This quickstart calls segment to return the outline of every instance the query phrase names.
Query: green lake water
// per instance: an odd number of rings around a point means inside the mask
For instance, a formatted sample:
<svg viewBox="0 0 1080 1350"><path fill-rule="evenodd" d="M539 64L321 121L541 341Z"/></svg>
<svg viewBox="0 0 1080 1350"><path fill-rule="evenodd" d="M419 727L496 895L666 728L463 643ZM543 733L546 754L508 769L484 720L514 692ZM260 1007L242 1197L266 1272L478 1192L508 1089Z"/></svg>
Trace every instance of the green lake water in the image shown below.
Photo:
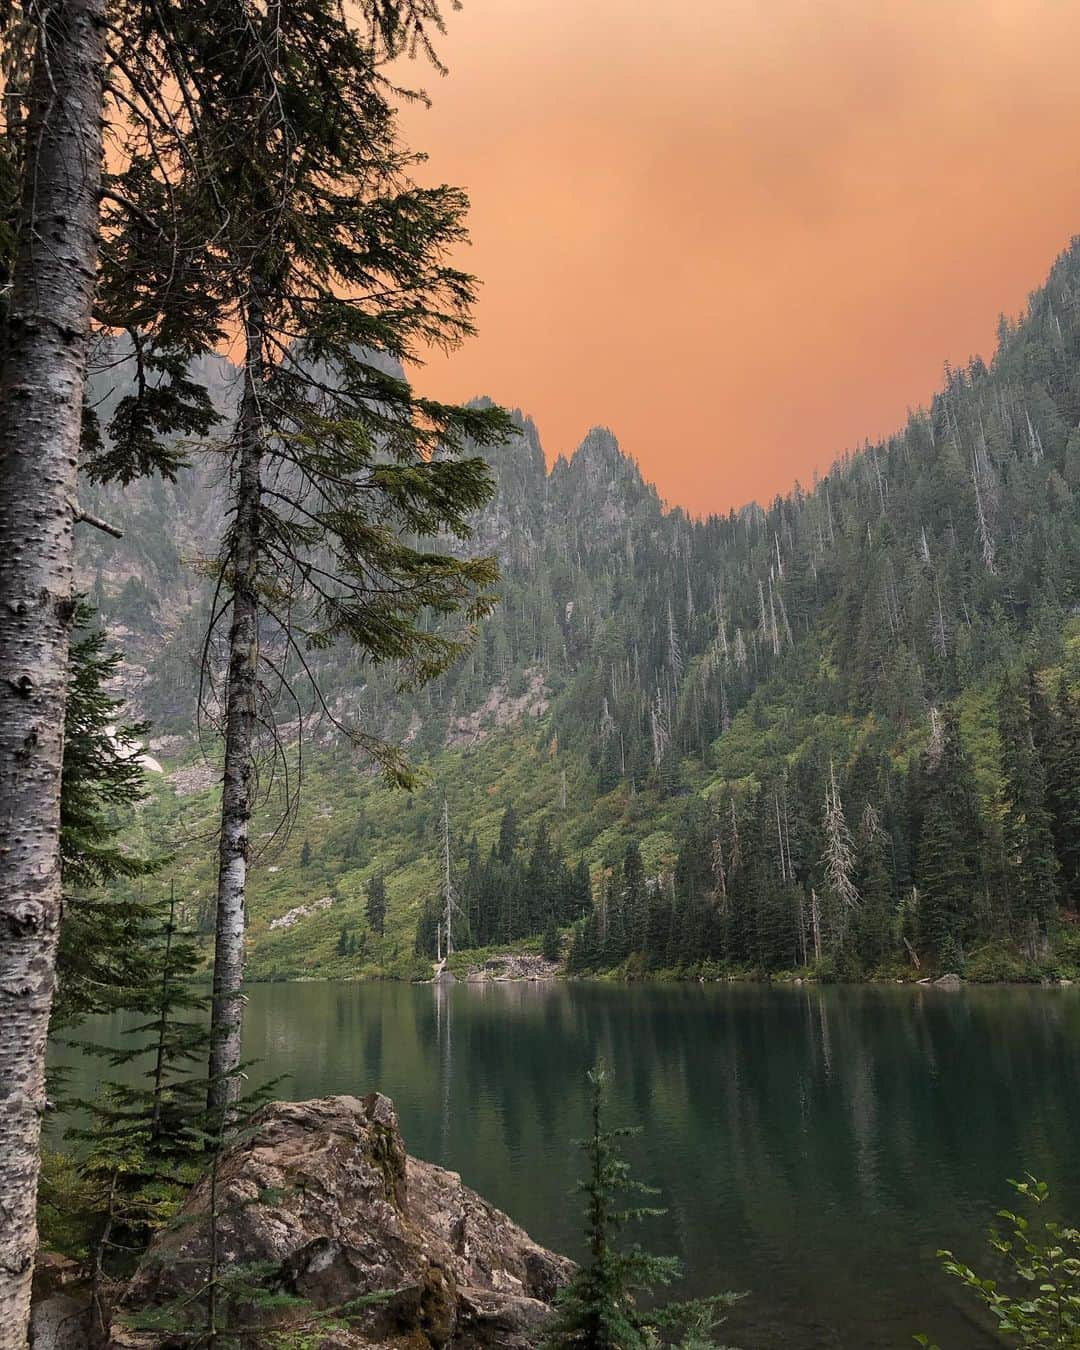
<svg viewBox="0 0 1080 1350"><path fill-rule="evenodd" d="M668 1212L640 1233L649 1246L683 1260L687 1295L728 1287L751 1292L724 1332L742 1350L905 1347L924 1329L946 1350L980 1350L997 1344L934 1259L939 1246L985 1266L983 1234L996 1209L1013 1199L1006 1179L1030 1171L1050 1182L1060 1213L1080 1222L1080 989L799 988L750 986L630 987L557 983L435 986L315 984L253 986L246 1016L246 1055L260 1062L254 1076L288 1076L277 1092L296 1098L379 1089L394 1098L409 1151L452 1169L546 1245L580 1256L579 1201L567 1197L580 1164L571 1140L586 1128L586 1069L602 1056L612 1073L610 1121L642 1129L626 1146L639 1178L659 1187ZM99 1066L76 1059L70 1086L86 1092ZM85 1038L110 1041L123 1029L116 1020L96 1019Z"/></svg>

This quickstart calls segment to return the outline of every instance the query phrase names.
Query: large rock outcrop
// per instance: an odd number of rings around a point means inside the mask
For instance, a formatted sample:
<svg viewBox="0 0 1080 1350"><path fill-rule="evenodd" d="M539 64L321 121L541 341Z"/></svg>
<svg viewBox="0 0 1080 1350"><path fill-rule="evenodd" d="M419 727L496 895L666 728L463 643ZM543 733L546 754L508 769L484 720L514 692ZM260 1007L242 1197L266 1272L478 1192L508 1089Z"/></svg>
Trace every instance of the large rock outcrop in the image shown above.
<svg viewBox="0 0 1080 1350"><path fill-rule="evenodd" d="M309 1322L312 1310L337 1308L367 1294L389 1293L342 1329L318 1338L323 1346L444 1347L528 1347L538 1343L556 1290L569 1279L573 1263L536 1245L522 1229L463 1184L456 1174L407 1156L392 1101L376 1092L362 1099L340 1096L300 1103L274 1102L259 1111L241 1139L222 1154L217 1175L217 1239L220 1260L230 1268L256 1268L261 1290L298 1295L305 1303L284 1317ZM151 1246L124 1298L113 1336L114 1347L169 1346L168 1335L135 1333L124 1327L123 1312L166 1306L206 1283L210 1253L210 1179L205 1176L190 1194L177 1223ZM281 1312L252 1306L243 1321L280 1326ZM249 1344L263 1341L256 1331Z"/></svg>

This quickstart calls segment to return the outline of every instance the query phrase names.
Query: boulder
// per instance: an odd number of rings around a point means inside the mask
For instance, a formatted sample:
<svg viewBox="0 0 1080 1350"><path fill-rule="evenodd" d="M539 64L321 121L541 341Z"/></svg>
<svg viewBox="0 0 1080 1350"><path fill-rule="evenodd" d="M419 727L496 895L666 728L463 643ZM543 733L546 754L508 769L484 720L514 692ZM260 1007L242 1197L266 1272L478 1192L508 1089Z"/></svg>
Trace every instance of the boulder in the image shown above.
<svg viewBox="0 0 1080 1350"><path fill-rule="evenodd" d="M260 1109L240 1139L224 1151L217 1168L217 1243L222 1264L255 1270L260 1295L297 1295L304 1303L284 1312L263 1297L252 1301L244 1322L274 1328L310 1320L314 1311L338 1308L366 1295L384 1295L341 1330L318 1340L322 1346L529 1347L538 1341L556 1291L571 1278L573 1263L536 1245L522 1229L461 1182L460 1176L407 1155L391 1100L375 1092L362 1099L342 1095L300 1103L274 1102ZM123 1313L171 1305L204 1284L209 1270L211 1183L207 1175L191 1191L176 1224L154 1241L126 1293L113 1334L113 1347L166 1347L169 1337L134 1333L123 1326ZM256 1333L247 1343L263 1343Z"/></svg>
<svg viewBox="0 0 1080 1350"><path fill-rule="evenodd" d="M87 1350L90 1343L90 1310L88 1304L66 1294L55 1294L32 1304L29 1328L29 1350Z"/></svg>
<svg viewBox="0 0 1080 1350"><path fill-rule="evenodd" d="M958 990L963 983L960 976L955 973L946 973L932 981L935 988L947 990Z"/></svg>

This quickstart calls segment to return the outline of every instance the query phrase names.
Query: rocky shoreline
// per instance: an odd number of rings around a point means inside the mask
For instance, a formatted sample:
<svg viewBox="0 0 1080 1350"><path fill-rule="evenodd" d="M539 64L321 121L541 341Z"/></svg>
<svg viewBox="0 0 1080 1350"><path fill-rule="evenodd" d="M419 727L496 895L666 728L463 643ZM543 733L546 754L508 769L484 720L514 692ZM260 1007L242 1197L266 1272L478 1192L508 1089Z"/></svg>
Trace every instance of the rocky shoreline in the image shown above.
<svg viewBox="0 0 1080 1350"><path fill-rule="evenodd" d="M542 956L531 953L518 954L507 953L490 957L481 965L471 967L464 980L471 984L491 982L528 981L545 981L554 979L564 972L558 962L547 960Z"/></svg>
<svg viewBox="0 0 1080 1350"><path fill-rule="evenodd" d="M263 1107L219 1159L215 1177L207 1174L193 1187L176 1219L155 1238L129 1285L114 1293L105 1336L92 1337L90 1306L75 1284L50 1293L35 1304L32 1350L169 1350L191 1339L170 1326L195 1310L211 1276L212 1262L247 1281L241 1300L244 1328L238 1343L253 1347L308 1343L322 1350L379 1347L383 1350L526 1349L539 1344L557 1292L571 1277L574 1263L538 1245L511 1219L463 1184L459 1175L407 1155L393 1103L380 1093L364 1097L336 1096L304 1102L273 1102ZM171 1330L141 1330L156 1310Z"/></svg>

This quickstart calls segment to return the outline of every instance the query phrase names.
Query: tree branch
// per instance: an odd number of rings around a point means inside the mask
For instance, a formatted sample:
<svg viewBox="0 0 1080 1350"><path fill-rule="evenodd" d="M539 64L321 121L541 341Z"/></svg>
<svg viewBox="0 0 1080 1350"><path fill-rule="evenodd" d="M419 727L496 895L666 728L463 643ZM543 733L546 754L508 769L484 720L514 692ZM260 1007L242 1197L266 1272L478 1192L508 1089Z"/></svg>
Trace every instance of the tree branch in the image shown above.
<svg viewBox="0 0 1080 1350"><path fill-rule="evenodd" d="M71 498L70 503L73 514L74 523L86 523L116 539L122 539L124 531L81 507L77 501Z"/></svg>

